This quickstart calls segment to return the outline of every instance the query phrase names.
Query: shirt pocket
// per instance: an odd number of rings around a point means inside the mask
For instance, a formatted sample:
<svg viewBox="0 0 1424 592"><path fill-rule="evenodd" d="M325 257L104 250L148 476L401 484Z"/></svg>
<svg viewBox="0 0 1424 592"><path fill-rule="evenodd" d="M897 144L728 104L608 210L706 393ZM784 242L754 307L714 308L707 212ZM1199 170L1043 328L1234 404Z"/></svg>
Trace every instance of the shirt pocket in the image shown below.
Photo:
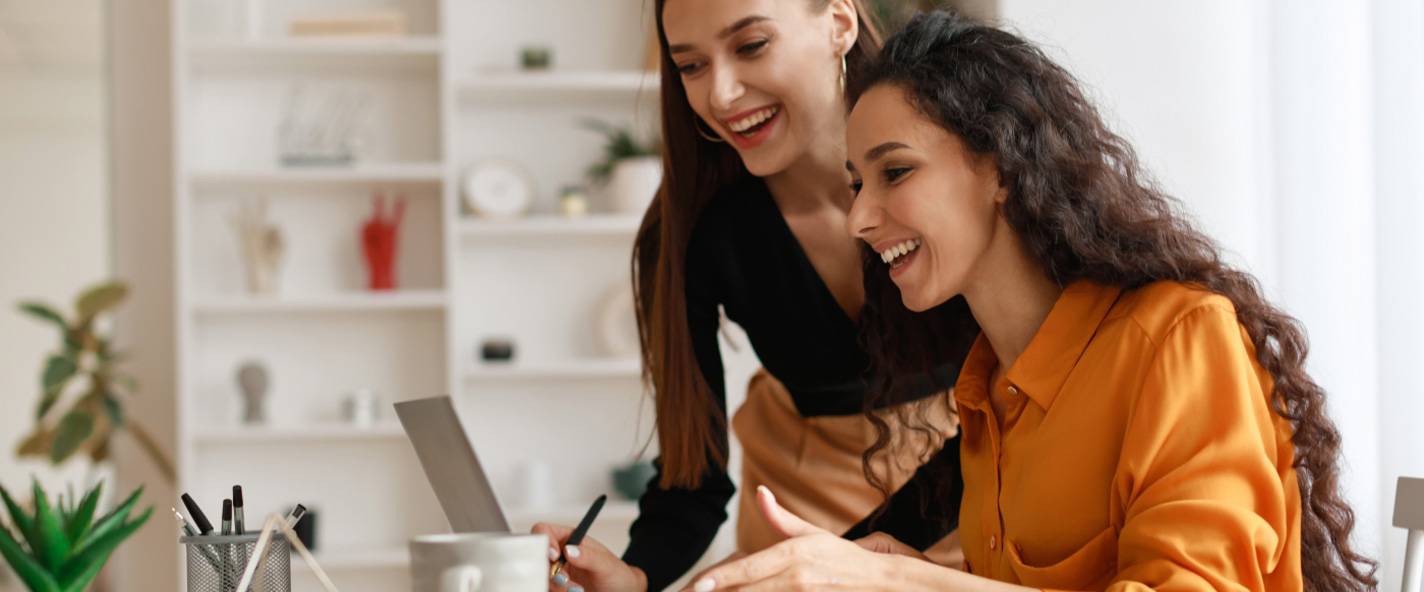
<svg viewBox="0 0 1424 592"><path fill-rule="evenodd" d="M1118 537L1115 529L1110 527L1064 559L1051 565L1043 566L1031 565L1024 560L1016 544L1010 542L1007 546L1009 563L1021 583L1029 587L1068 590L1103 590L1115 571L1118 549Z"/></svg>

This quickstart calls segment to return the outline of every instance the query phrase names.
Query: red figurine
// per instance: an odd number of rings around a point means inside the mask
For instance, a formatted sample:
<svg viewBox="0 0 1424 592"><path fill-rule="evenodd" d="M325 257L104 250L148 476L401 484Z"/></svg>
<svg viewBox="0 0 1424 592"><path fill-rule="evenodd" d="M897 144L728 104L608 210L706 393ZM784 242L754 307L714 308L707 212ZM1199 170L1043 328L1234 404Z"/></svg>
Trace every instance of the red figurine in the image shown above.
<svg viewBox="0 0 1424 592"><path fill-rule="evenodd" d="M372 217L366 220L363 226L361 235L363 251L368 265L371 290L395 290L395 263L398 241L398 233L405 207L405 196L397 197L391 217L386 216L386 201L378 194L373 197L374 211Z"/></svg>

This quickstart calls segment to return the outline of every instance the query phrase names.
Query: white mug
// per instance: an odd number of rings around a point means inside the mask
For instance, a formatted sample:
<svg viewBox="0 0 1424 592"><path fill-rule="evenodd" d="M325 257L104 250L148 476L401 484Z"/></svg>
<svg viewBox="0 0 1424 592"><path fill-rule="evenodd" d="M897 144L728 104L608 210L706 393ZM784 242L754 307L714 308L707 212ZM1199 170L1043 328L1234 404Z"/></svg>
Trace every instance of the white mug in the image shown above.
<svg viewBox="0 0 1424 592"><path fill-rule="evenodd" d="M412 592L547 592L550 564L548 558L548 538L544 535L488 533L458 533L414 537L410 542Z"/></svg>

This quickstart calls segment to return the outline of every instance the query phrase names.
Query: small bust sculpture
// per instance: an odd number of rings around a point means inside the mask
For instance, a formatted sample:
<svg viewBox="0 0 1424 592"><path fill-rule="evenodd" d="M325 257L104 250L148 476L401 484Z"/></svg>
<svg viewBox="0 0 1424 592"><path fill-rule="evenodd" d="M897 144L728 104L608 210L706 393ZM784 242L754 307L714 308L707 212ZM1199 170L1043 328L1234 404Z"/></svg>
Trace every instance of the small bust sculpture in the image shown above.
<svg viewBox="0 0 1424 592"><path fill-rule="evenodd" d="M260 363L255 361L244 363L238 368L237 381L244 400L244 412L243 419L244 423L253 425L265 423L265 409L263 402L269 386L269 379L266 367Z"/></svg>

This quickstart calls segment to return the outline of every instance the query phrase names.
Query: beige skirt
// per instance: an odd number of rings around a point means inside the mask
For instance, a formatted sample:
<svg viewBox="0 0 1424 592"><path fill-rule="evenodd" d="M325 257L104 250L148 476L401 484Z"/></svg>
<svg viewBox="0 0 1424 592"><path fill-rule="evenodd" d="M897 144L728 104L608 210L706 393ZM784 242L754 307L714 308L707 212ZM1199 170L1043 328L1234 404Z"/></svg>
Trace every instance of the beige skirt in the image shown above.
<svg viewBox="0 0 1424 592"><path fill-rule="evenodd" d="M784 539L764 521L756 504L756 490L759 485L769 486L782 506L809 522L835 533L845 532L885 501L883 493L868 483L862 470L862 455L876 439L873 425L863 415L804 417L796 410L788 390L765 370L759 370L749 382L746 401L734 415L731 425L744 450L737 531L738 550L749 553L760 551ZM878 473L886 477L892 493L905 483L922 463L936 452L944 439L957 431L957 420L948 408L948 397L934 396L911 404L921 407L918 412L945 435L934 443L915 438L893 440L888 453L881 455ZM940 563L951 564L961 560L956 532L937 545L928 554ZM892 433L903 436L905 432L896 430L898 415L891 410L880 414L891 425Z"/></svg>

